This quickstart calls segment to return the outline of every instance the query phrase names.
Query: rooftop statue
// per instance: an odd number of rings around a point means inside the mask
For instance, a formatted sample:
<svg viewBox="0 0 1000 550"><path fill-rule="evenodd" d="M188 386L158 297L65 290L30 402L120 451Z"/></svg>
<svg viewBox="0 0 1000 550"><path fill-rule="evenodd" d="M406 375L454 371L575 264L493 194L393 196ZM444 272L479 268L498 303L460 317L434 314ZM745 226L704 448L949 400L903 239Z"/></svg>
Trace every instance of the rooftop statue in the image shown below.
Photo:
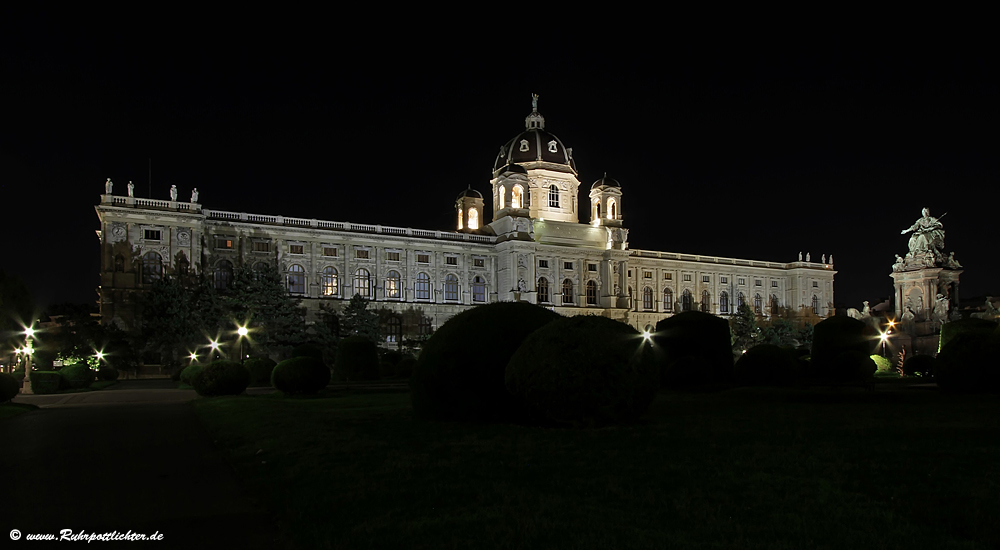
<svg viewBox="0 0 1000 550"><path fill-rule="evenodd" d="M113 186L113 184L110 178L107 178L105 185L106 190L106 194L112 194Z"/></svg>
<svg viewBox="0 0 1000 550"><path fill-rule="evenodd" d="M943 258L944 241L945 233L943 229L943 225L938 218L932 217L928 208L922 208L922 216L910 228L902 230L900 234L913 233L908 242L909 250L907 257L912 257L928 253L934 254L935 259Z"/></svg>

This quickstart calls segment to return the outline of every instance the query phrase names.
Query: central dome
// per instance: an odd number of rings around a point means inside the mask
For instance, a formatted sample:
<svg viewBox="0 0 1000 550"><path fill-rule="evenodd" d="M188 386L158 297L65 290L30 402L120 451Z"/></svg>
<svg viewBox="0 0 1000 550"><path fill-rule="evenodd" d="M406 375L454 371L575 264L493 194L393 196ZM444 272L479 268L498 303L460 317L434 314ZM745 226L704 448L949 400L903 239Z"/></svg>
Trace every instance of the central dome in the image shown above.
<svg viewBox="0 0 1000 550"><path fill-rule="evenodd" d="M576 175L577 171L571 148L566 148L560 139L544 129L545 123L544 117L537 110L537 96L533 96L533 111L525 119L526 130L509 140L500 150L496 158L493 169L494 177L503 172L504 168L512 164L539 163L534 167L547 168Z"/></svg>

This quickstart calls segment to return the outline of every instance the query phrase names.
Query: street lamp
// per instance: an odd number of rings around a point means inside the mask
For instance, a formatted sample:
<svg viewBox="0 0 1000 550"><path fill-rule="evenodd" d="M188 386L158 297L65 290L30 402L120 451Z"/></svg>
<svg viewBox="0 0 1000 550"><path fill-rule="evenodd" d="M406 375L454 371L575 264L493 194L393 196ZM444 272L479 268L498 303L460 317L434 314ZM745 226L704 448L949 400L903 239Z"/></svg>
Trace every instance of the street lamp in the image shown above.
<svg viewBox="0 0 1000 550"><path fill-rule="evenodd" d="M244 341L248 333L248 329L244 326L239 326L237 332L240 346L240 350L241 364L243 364L245 359L245 355L243 345L244 345Z"/></svg>
<svg viewBox="0 0 1000 550"><path fill-rule="evenodd" d="M36 332L30 325L24 329L23 333L25 336L25 347L21 350L24 355L25 374L22 386L21 393L26 394L33 394L30 377L32 366L32 358L33 350L32 339Z"/></svg>
<svg viewBox="0 0 1000 550"><path fill-rule="evenodd" d="M888 331L880 333L880 337L883 349L883 357L885 358L886 349L886 345L888 338Z"/></svg>
<svg viewBox="0 0 1000 550"><path fill-rule="evenodd" d="M209 346L215 354L215 359L219 359L218 355L219 345L218 341L210 340Z"/></svg>

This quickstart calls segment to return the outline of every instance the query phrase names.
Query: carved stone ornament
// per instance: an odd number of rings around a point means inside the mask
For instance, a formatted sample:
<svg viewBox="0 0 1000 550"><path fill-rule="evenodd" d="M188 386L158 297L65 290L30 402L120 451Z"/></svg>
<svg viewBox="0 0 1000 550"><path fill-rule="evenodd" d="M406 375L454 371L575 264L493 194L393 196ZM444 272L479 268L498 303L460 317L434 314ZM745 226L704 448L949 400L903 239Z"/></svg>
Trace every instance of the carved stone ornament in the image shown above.
<svg viewBox="0 0 1000 550"><path fill-rule="evenodd" d="M521 268L526 268L527 266L526 258L523 254L519 254L517 262L518 262L518 267Z"/></svg>
<svg viewBox="0 0 1000 550"><path fill-rule="evenodd" d="M110 235L109 240L111 243L115 243L124 241L126 236L126 229L124 223L114 222L110 230Z"/></svg>
<svg viewBox="0 0 1000 550"><path fill-rule="evenodd" d="M179 229L177 232L177 240L179 244L185 246L189 244L191 237L190 230L186 229Z"/></svg>

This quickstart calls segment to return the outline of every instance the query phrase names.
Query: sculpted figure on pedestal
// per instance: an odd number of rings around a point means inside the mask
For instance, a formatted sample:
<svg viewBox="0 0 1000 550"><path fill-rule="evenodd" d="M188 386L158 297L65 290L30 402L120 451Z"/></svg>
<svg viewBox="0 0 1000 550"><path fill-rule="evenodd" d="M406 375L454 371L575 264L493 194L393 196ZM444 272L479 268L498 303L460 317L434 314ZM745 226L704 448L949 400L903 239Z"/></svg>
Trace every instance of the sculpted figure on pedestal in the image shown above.
<svg viewBox="0 0 1000 550"><path fill-rule="evenodd" d="M113 184L110 178L107 178L105 185L106 190L106 194L112 194L113 186Z"/></svg>
<svg viewBox="0 0 1000 550"><path fill-rule="evenodd" d="M909 228L902 230L901 234L913 233L908 242L909 252L907 257L911 257L929 253L933 255L935 259L939 258L943 259L943 253L945 233L943 229L943 225L938 218L932 217L928 208L923 208L921 217Z"/></svg>
<svg viewBox="0 0 1000 550"><path fill-rule="evenodd" d="M131 180L130 180L127 187L128 191L128 197L134 197L134 185Z"/></svg>
<svg viewBox="0 0 1000 550"><path fill-rule="evenodd" d="M172 185L169 192L170 199L171 201L175 201L177 200L178 192L177 187L176 185Z"/></svg>

